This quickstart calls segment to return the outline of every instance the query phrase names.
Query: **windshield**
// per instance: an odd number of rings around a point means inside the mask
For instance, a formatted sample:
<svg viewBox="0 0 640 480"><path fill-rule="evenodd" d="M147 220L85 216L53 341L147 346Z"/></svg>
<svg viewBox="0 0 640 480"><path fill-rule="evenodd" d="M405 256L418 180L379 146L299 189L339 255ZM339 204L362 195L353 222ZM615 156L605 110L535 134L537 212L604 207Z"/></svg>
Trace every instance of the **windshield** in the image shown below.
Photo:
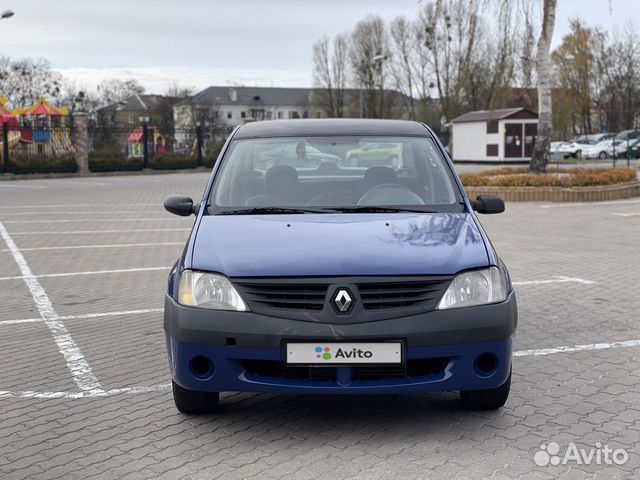
<svg viewBox="0 0 640 480"><path fill-rule="evenodd" d="M261 213L325 213L329 211L357 211L368 212L401 210L414 211L436 211L459 212L464 210L459 192L447 163L431 139L421 137L312 136L300 137L250 139L233 141L223 159L209 198L212 213L245 213L254 211Z"/></svg>

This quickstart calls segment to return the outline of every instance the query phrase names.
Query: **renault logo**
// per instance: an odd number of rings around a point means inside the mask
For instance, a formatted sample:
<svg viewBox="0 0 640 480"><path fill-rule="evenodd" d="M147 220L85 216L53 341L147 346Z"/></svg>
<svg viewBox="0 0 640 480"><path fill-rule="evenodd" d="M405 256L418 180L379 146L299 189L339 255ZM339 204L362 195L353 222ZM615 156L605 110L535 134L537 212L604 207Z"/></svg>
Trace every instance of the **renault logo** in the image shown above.
<svg viewBox="0 0 640 480"><path fill-rule="evenodd" d="M351 309L353 302L350 292L346 289L342 288L337 290L334 298L333 302L338 312L343 313L347 313Z"/></svg>

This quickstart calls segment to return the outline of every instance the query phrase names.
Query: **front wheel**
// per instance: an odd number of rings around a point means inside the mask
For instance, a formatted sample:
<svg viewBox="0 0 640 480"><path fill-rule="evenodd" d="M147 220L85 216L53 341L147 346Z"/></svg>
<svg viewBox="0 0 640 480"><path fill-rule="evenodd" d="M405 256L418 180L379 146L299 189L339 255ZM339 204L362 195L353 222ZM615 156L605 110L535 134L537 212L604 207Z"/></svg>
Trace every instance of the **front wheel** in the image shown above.
<svg viewBox="0 0 640 480"><path fill-rule="evenodd" d="M219 392L205 392L189 390L182 387L172 381L174 403L177 409L182 413L195 415L213 413L218 410L219 402Z"/></svg>
<svg viewBox="0 0 640 480"><path fill-rule="evenodd" d="M607 153L603 151L604 152L600 152L598 156L599 156L599 158L604 160L605 159L607 158Z"/></svg>
<svg viewBox="0 0 640 480"><path fill-rule="evenodd" d="M475 410L492 410L500 408L505 404L510 392L511 376L511 371L505 383L498 387L493 389L479 390L461 391L460 393L463 405L467 408Z"/></svg>

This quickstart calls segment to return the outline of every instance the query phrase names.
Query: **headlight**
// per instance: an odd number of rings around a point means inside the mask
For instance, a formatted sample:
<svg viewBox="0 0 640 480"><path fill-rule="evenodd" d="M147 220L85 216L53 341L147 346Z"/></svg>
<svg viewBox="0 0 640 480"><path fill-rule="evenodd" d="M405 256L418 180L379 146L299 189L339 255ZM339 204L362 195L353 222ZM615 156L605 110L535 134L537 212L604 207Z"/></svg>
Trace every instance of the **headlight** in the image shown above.
<svg viewBox="0 0 640 480"><path fill-rule="evenodd" d="M206 273L189 270L184 270L181 274L178 291L178 302L182 305L209 309L239 311L248 311L248 308L238 293L228 279L221 275L210 273Z"/></svg>
<svg viewBox="0 0 640 480"><path fill-rule="evenodd" d="M439 310L472 306L502 302L506 299L507 293L503 275L497 267L492 267L487 269L464 272L457 275L453 280L438 305Z"/></svg>

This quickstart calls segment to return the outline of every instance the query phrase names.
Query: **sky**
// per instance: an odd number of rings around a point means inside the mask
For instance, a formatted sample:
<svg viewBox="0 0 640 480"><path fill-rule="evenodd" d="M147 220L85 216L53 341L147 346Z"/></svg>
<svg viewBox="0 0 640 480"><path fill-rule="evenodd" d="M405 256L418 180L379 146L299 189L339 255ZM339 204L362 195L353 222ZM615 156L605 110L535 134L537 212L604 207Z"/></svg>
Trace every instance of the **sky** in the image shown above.
<svg viewBox="0 0 640 480"><path fill-rule="evenodd" d="M135 78L145 86L148 92L163 93L172 82L199 90L211 85L235 85L309 87L311 83L312 44L324 35L332 36L350 30L355 23L369 14L379 15L388 22L400 15L415 18L423 0L74 0L0 0L0 10L9 9L15 12L14 17L0 21L0 54L15 57L45 58L58 70L84 88L94 88L104 78ZM569 19L578 16L591 26L597 25L609 31L621 30L630 22L638 29L640 16L636 14L639 0L559 0L554 42L556 46L567 31Z"/></svg>

